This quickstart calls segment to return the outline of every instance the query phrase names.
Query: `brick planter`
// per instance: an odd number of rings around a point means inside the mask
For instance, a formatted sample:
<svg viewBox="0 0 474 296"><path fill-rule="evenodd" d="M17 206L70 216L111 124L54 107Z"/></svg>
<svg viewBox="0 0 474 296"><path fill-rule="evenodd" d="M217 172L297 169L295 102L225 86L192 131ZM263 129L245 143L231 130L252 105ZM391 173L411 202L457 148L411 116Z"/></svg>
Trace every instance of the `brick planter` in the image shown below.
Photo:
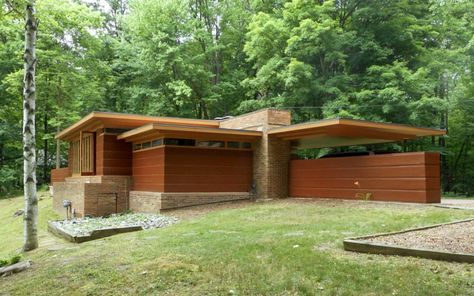
<svg viewBox="0 0 474 296"><path fill-rule="evenodd" d="M131 226L111 228L106 228L102 229L94 230L88 235L77 236L69 233L57 227L52 223L54 221L48 221L48 231L59 237L67 240L74 243L81 243L102 238L122 233L132 232L136 231L143 230L142 226Z"/></svg>

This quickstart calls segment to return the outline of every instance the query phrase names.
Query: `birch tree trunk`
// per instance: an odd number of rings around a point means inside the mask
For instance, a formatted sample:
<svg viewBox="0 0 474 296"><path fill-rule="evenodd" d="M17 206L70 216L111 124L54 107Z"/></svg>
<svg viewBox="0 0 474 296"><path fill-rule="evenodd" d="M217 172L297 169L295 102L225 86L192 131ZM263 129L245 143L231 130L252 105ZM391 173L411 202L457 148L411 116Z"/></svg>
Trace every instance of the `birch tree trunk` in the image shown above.
<svg viewBox="0 0 474 296"><path fill-rule="evenodd" d="M26 3L25 17L26 22L25 27L24 74L23 103L23 145L24 167L24 191L25 203L24 226L24 242L23 251L29 251L38 248L37 228L38 210L38 203L36 189L36 167L35 110L36 91L35 86L35 77L36 57L35 50L37 23L35 16L34 4L34 0L31 0Z"/></svg>

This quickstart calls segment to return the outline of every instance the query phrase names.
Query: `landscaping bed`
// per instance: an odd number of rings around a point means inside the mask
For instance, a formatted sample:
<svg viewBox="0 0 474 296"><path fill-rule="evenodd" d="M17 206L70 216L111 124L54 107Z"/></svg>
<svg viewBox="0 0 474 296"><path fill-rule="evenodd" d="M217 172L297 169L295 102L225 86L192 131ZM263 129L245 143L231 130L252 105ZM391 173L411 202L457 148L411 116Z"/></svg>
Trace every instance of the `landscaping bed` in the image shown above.
<svg viewBox="0 0 474 296"><path fill-rule="evenodd" d="M115 214L107 217L79 218L66 220L50 221L47 229L54 234L75 243L79 243L105 237L120 233L156 228L160 228L168 226L178 222L177 218L169 216L150 214Z"/></svg>
<svg viewBox="0 0 474 296"><path fill-rule="evenodd" d="M348 239L344 240L344 246L346 250L360 252L391 255L414 256L431 259L474 263L474 219L453 222L435 225L392 233L386 233Z"/></svg>

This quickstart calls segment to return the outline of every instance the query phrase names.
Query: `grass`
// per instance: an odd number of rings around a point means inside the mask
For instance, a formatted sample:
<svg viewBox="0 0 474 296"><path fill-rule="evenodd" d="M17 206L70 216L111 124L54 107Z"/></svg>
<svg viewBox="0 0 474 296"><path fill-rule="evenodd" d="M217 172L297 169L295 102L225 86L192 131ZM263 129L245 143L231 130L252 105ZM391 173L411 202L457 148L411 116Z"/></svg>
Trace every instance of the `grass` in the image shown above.
<svg viewBox="0 0 474 296"><path fill-rule="evenodd" d="M24 207L23 201L23 197L15 197L17 198L12 198L0 200L0 258L7 258L13 256L21 251L23 240L23 220L21 215L14 218L14 213ZM40 214L38 224L39 230L38 234L40 238L47 237L50 235L47 231L47 221L57 219L59 218L52 210L51 198L46 191L40 191L38 194L39 201L38 205Z"/></svg>
<svg viewBox="0 0 474 296"><path fill-rule="evenodd" d="M109 295L126 294L147 295L151 294L188 295L471 295L474 290L474 266L467 264L451 263L404 257L359 254L342 251L342 241L344 237L399 230L406 228L467 218L474 214L470 211L443 209L431 207L364 202L321 202L285 200L276 202L253 204L239 208L212 212L197 218L185 220L167 228L130 233L77 245L58 241L59 245L50 245L24 255L35 263L31 270L4 279L0 278L0 292L13 295L51 295ZM9 218L22 203L20 198L0 201L0 229L2 254L11 254L21 245L21 218ZM46 220L55 216L50 209L51 199L43 199L40 203L42 240L52 239L45 231Z"/></svg>

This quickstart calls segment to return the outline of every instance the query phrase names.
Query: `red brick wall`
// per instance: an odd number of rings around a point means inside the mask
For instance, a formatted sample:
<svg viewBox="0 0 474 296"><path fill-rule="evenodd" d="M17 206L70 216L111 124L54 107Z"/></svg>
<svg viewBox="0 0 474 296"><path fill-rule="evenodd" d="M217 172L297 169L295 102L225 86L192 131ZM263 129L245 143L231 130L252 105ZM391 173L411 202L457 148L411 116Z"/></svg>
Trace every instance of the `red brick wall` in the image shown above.
<svg viewBox="0 0 474 296"><path fill-rule="evenodd" d="M175 147L167 147L134 152L133 163L133 190L138 191L171 192L249 192L252 184L252 151L228 150Z"/></svg>
<svg viewBox="0 0 474 296"><path fill-rule="evenodd" d="M413 202L430 203L440 202L440 169L439 154L432 152L419 152L415 153L401 153L381 155L329 158L310 160L294 160L290 161L289 180L289 196L294 197L315 197L353 199L363 199L370 194L370 200Z"/></svg>
<svg viewBox="0 0 474 296"><path fill-rule="evenodd" d="M107 135L101 134L96 136L96 175L132 175L132 144L121 140L117 140L115 135Z"/></svg>

